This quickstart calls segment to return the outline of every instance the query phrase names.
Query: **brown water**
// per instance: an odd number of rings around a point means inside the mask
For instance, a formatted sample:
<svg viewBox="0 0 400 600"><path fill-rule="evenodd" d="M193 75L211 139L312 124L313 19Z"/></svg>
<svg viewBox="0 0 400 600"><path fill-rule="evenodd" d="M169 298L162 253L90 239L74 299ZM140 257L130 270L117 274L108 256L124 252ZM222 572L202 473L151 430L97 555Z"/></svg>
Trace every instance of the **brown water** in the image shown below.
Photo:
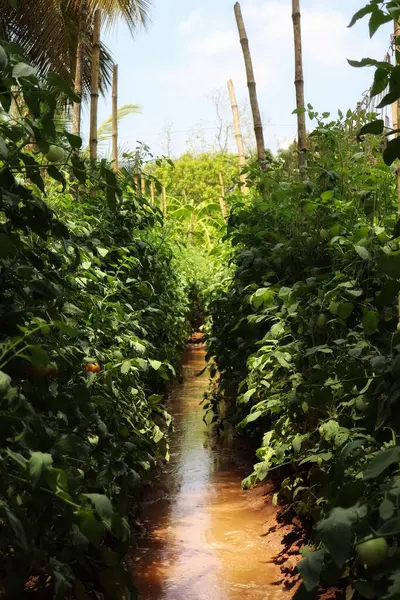
<svg viewBox="0 0 400 600"><path fill-rule="evenodd" d="M205 363L204 350L194 346L188 349L184 362L184 383L174 389L169 402L169 409L173 416L175 429L171 442L171 460L159 484L155 485L144 506L144 518L147 534L140 542L134 567L140 600L285 600L289 597L279 582L281 577L279 568L273 562L273 558L282 550L277 535L265 535L275 520L274 508L267 501L263 490L245 492L241 490L240 483L245 471L237 462L228 435L224 441L216 441L203 421L204 412L201 404L208 381L207 373L198 376Z"/></svg>

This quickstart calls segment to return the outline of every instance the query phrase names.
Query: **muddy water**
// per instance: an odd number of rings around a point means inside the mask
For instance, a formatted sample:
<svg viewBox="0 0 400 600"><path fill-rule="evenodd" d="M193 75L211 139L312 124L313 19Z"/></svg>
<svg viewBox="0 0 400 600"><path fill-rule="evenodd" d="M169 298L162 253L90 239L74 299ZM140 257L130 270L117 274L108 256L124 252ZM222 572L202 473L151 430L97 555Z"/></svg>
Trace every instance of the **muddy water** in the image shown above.
<svg viewBox="0 0 400 600"><path fill-rule="evenodd" d="M280 583L280 571L272 559L282 550L278 538L266 534L275 521L274 510L260 491L243 492L239 486L245 470L237 463L237 453L233 452L228 436L223 443L216 441L203 421L202 398L208 383L207 373L199 377L198 373L204 368L204 350L194 346L188 350L184 363L185 383L176 387L171 396L169 409L173 416L175 429L171 442L171 460L159 484L155 485L145 504L143 516L147 532L139 544L134 567L140 600L285 600L288 596Z"/></svg>

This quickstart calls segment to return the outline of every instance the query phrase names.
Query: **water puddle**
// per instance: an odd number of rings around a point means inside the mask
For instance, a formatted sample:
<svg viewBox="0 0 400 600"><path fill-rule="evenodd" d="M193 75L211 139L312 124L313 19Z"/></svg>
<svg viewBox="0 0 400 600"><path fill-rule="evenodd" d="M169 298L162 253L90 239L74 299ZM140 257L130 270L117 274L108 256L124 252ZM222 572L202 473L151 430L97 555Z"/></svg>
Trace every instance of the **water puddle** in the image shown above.
<svg viewBox="0 0 400 600"><path fill-rule="evenodd" d="M201 403L208 381L207 373L197 376L206 363L203 348L194 346L188 349L184 363L185 383L176 387L171 396L169 407L174 419L175 430L171 442L171 460L160 482L146 499L143 516L148 533L139 543L134 567L140 600L285 600L290 597L279 582L281 578L280 569L271 561L281 550L279 536L265 535L274 523L274 508L266 504L264 494L258 490L243 492L239 486L245 470L236 462L229 443L216 441L202 420L204 412Z"/></svg>

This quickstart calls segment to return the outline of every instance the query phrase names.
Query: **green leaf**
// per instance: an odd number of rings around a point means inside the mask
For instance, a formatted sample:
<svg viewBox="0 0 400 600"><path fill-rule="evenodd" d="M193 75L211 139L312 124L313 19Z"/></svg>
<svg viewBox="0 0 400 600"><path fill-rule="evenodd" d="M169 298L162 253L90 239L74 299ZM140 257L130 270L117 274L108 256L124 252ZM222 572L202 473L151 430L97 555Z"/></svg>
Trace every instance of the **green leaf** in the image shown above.
<svg viewBox="0 0 400 600"><path fill-rule="evenodd" d="M354 304L353 304L349 302L341 302L338 304L337 311L337 315L343 320L345 320L350 316L354 309Z"/></svg>
<svg viewBox="0 0 400 600"><path fill-rule="evenodd" d="M383 120L379 119L366 124L359 130L358 135L358 136L362 136L368 134L379 135L383 133L385 124Z"/></svg>
<svg viewBox="0 0 400 600"><path fill-rule="evenodd" d="M48 473L52 466L53 460L51 455L47 453L37 452L33 452L29 461L28 467L28 471L31 481L34 486L37 486L43 477L43 475Z"/></svg>
<svg viewBox="0 0 400 600"><path fill-rule="evenodd" d="M85 314L84 311L75 305L69 302L66 302L63 306L63 310L65 314L74 315L78 315L80 316Z"/></svg>
<svg viewBox="0 0 400 600"><path fill-rule="evenodd" d="M82 138L79 136L72 134L65 130L64 134L68 141L72 149L80 149L82 146Z"/></svg>
<svg viewBox="0 0 400 600"><path fill-rule="evenodd" d="M364 472L363 476L365 480L376 479L381 475L393 464L400 462L400 445L392 448L385 450L381 452L371 460Z"/></svg>
<svg viewBox="0 0 400 600"><path fill-rule="evenodd" d="M383 25L389 22L393 21L393 17L386 14L378 8L376 7L372 13L369 22L369 29L370 37L372 38L378 29Z"/></svg>
<svg viewBox="0 0 400 600"><path fill-rule="evenodd" d="M48 366L50 362L49 354L40 346L36 345L32 345L27 348L30 361L34 365L40 368L44 368Z"/></svg>
<svg viewBox="0 0 400 600"><path fill-rule="evenodd" d="M390 254L384 254L377 258L377 263L380 268L390 277L394 279L400 279L400 252L394 252Z"/></svg>
<svg viewBox="0 0 400 600"><path fill-rule="evenodd" d="M354 26L359 20L363 18L374 10L374 6L370 3L355 13L351 20L349 25L347 26L350 28Z"/></svg>
<svg viewBox="0 0 400 600"><path fill-rule="evenodd" d="M393 70L393 66L389 63L382 61L378 61L374 59L369 58L365 58L360 61L348 60L349 65L356 68L360 68L370 66L381 68L390 72L391 71Z"/></svg>
<svg viewBox="0 0 400 600"><path fill-rule="evenodd" d="M8 521L15 535L16 540L18 540L19 544L25 551L29 551L29 546L24 529L18 517L13 513L8 505L0 499L0 513L3 512L7 518Z"/></svg>
<svg viewBox="0 0 400 600"><path fill-rule="evenodd" d="M105 537L106 531L105 527L101 521L96 517L92 510L83 508L75 513L75 518L78 524L79 529L84 536L95 546L99 546Z"/></svg>
<svg viewBox="0 0 400 600"><path fill-rule="evenodd" d="M400 237L400 218L396 223L395 227L394 228L392 236L392 239L396 239L396 238Z"/></svg>
<svg viewBox="0 0 400 600"><path fill-rule="evenodd" d="M382 502L379 508L379 514L381 519L383 520L387 520L391 518L394 515L395 511L395 507L393 503L389 500L386 497Z"/></svg>
<svg viewBox="0 0 400 600"><path fill-rule="evenodd" d="M1 136L0 139L0 157L3 159L7 159L8 155L8 149L6 144L3 138Z"/></svg>
<svg viewBox="0 0 400 600"><path fill-rule="evenodd" d="M80 183L85 184L87 176L86 171L85 163L78 157L74 154L72 154L71 159L73 175Z"/></svg>
<svg viewBox="0 0 400 600"><path fill-rule="evenodd" d="M150 359L149 362L150 366L155 370L157 371L161 368L162 364L163 363L157 360L154 360Z"/></svg>
<svg viewBox="0 0 400 600"><path fill-rule="evenodd" d="M356 251L362 259L366 260L370 259L370 254L367 249L363 246L355 245L354 247Z"/></svg>
<svg viewBox="0 0 400 600"><path fill-rule="evenodd" d="M310 552L307 557L300 561L297 565L297 569L300 573L307 591L311 591L318 587L320 580L321 573L323 569L325 556L326 552L323 548L314 552Z"/></svg>
<svg viewBox="0 0 400 600"><path fill-rule="evenodd" d="M111 521L114 513L112 504L108 497L104 495L95 493L91 493L89 494L81 494L85 497L88 498L93 505L100 517L105 521Z"/></svg>
<svg viewBox="0 0 400 600"><path fill-rule="evenodd" d="M363 316L362 320L362 324L364 331L366 335L371 335L377 330L379 323L380 319L378 311L369 310L365 310Z"/></svg>
<svg viewBox="0 0 400 600"><path fill-rule="evenodd" d="M18 251L11 238L8 234L0 233L0 258L3 259L11 256L15 256Z"/></svg>
<svg viewBox="0 0 400 600"><path fill-rule="evenodd" d="M375 97L385 91L388 86L389 82L389 72L386 70L381 68L377 68L375 72L373 84L371 90L371 97Z"/></svg>
<svg viewBox="0 0 400 600"><path fill-rule="evenodd" d="M14 66L12 74L12 77L16 78L16 79L24 77L36 76L36 72L34 68L26 63L20 62Z"/></svg>
<svg viewBox="0 0 400 600"><path fill-rule="evenodd" d="M322 542L330 553L334 561L339 568L343 566L349 556L353 540L353 526L360 518L366 514L366 508L358 505L346 509L339 507L334 508L328 517L317 524L317 539Z"/></svg>
<svg viewBox="0 0 400 600"><path fill-rule="evenodd" d="M392 165L394 161L400 157L400 137L396 137L395 139L390 140L387 144L385 149L383 153L383 157L384 161L388 166ZM397 98L397 97L392 100L393 103Z"/></svg>
<svg viewBox="0 0 400 600"><path fill-rule="evenodd" d="M49 165L47 169L48 175L54 179L62 184L62 192L64 192L66 187L66 181L63 175L60 170L53 165Z"/></svg>
<svg viewBox="0 0 400 600"><path fill-rule="evenodd" d="M79 103L81 100L80 96L76 94L70 85L64 80L62 78L58 73L52 72L47 74L47 78L48 84L62 92L73 102Z"/></svg>

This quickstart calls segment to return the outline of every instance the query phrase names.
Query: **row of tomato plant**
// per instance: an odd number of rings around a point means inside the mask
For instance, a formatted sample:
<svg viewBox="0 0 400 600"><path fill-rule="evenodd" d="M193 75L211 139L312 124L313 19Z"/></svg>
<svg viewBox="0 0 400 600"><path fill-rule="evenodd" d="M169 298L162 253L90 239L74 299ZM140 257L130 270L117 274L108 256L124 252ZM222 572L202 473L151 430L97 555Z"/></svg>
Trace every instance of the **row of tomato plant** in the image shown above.
<svg viewBox="0 0 400 600"><path fill-rule="evenodd" d="M396 221L396 190L394 172L381 158L383 141L356 137L357 130L374 132L369 122L376 116L351 111L334 119L328 114L320 115L309 105L309 116L317 125L310 139L308 182L300 182L292 164L296 154L289 152L276 159L267 173L249 172L251 198L245 205L239 198L229 220L227 237L233 248L232 262L234 273L228 286L223 286L211 306L211 325L208 337L208 350L214 382L205 406L222 425L226 418L235 424L239 433L255 438L259 446L254 471L242 482L246 488L273 476L278 483L274 501L310 524L312 532L298 567L303 579L295 598L319 598L320 586L346 588L346 598L398 598L400 594L400 447L399 443L400 365L399 293L400 289L400 226Z"/></svg>
<svg viewBox="0 0 400 600"><path fill-rule="evenodd" d="M135 187L128 160L117 176L106 162L90 162L80 150L83 141L65 130L59 115L64 100L78 100L65 82L54 72L40 82L15 45L3 45L0 78L0 464L1 485L0 496L0 596L14 599L32 591L62 598L135 598L131 575L125 570L123 558L131 539L127 514L136 507L141 480L160 458L169 458L166 434L171 422L162 400L165 387L175 376L184 340L188 333L187 283L179 273L170 237L166 232L160 211L146 201Z"/></svg>

